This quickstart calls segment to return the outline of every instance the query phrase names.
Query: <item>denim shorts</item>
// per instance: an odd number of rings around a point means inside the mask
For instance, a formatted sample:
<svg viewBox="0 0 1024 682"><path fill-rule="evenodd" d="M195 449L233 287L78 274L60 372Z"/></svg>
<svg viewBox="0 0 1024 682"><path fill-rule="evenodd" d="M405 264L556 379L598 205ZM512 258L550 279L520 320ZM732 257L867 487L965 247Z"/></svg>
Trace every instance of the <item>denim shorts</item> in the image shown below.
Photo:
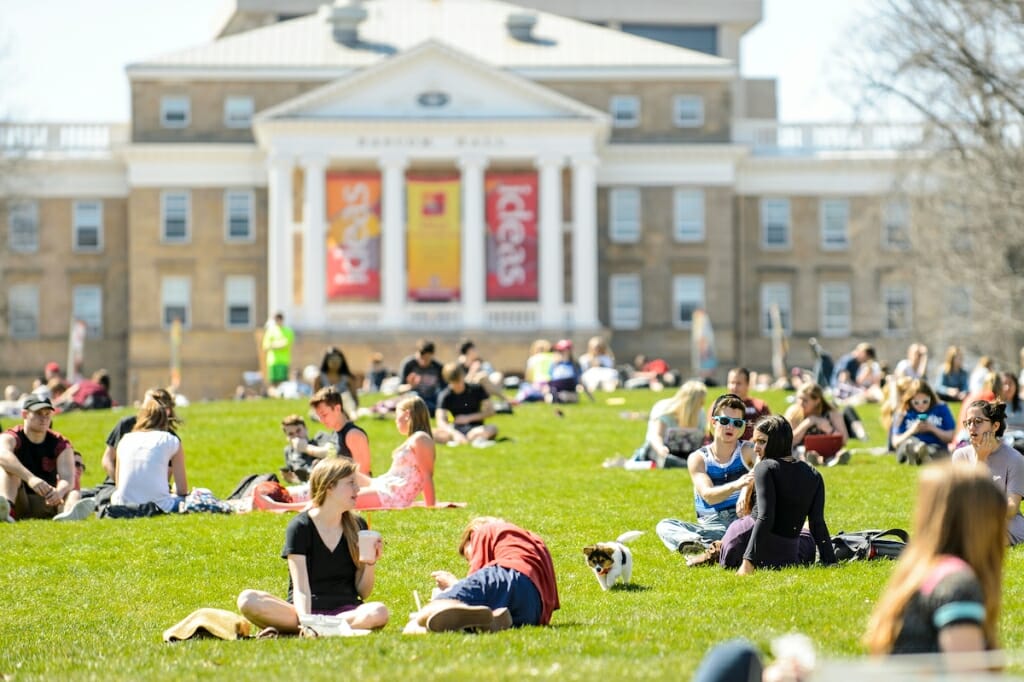
<svg viewBox="0 0 1024 682"><path fill-rule="evenodd" d="M435 599L454 599L470 605L483 605L493 610L502 607L508 608L514 626L531 625L539 625L542 613L542 602L537 588L528 577L516 570L495 565L491 565L477 571L456 583L449 589L436 595Z"/></svg>

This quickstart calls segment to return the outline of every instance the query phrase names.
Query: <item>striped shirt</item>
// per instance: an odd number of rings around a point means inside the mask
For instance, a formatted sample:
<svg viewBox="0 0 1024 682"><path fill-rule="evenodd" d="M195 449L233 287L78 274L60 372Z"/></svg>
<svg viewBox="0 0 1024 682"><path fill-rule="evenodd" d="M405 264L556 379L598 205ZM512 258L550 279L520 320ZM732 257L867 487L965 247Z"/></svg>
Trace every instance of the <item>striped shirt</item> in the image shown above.
<svg viewBox="0 0 1024 682"><path fill-rule="evenodd" d="M742 456L743 441L738 441L731 457L725 464L718 462L711 450L710 444L701 448L690 456L698 455L704 458L706 472L715 487L737 480L748 472L747 467ZM694 499L697 517L709 516L725 510L735 510L740 491L736 491L726 499L713 505L706 502L698 493L695 486L694 491Z"/></svg>

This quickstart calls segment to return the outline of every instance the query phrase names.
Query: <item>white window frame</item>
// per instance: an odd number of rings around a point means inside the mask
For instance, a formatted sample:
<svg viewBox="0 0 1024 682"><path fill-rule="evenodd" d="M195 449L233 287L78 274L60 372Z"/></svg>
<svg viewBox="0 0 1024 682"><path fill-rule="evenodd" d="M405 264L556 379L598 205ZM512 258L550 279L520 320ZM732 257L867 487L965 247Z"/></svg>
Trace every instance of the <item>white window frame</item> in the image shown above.
<svg viewBox="0 0 1024 682"><path fill-rule="evenodd" d="M887 201L883 207L881 234L882 247L887 250L894 251L907 251L911 248L910 231L910 206L908 201L895 199ZM900 234L902 238L894 238Z"/></svg>
<svg viewBox="0 0 1024 682"><path fill-rule="evenodd" d="M226 96L224 103L224 124L226 128L233 129L245 129L251 127L253 116L255 112L255 105L253 96Z"/></svg>
<svg viewBox="0 0 1024 682"><path fill-rule="evenodd" d="M636 187L614 187L609 190L609 238L614 243L638 243L641 237L642 195L640 188ZM633 203L633 214L625 216L618 215L623 210L629 208L628 202Z"/></svg>
<svg viewBox="0 0 1024 682"><path fill-rule="evenodd" d="M784 331L786 338L792 334L792 288L790 284L785 282L765 282L760 285L760 324L762 336L771 337L770 309L771 303L778 303Z"/></svg>
<svg viewBox="0 0 1024 682"><path fill-rule="evenodd" d="M786 197L763 197L760 202L761 244L763 250L787 250L791 248L792 238L792 227L791 204L790 199ZM768 242L769 228L774 226L774 222L770 224L769 219L774 219L780 216L768 215L784 209L785 219L783 226L785 232L784 237L784 242Z"/></svg>
<svg viewBox="0 0 1024 682"><path fill-rule="evenodd" d="M101 285L89 284L87 285L75 285L72 289L72 318L85 322L87 331L87 338L103 338L103 291Z"/></svg>
<svg viewBox="0 0 1024 682"><path fill-rule="evenodd" d="M883 335L889 337L905 337L911 334L913 324L913 306L912 289L910 285L902 284L884 286L882 290ZM890 307L894 304L901 304L905 309L905 326L901 327L891 326L892 318L890 314Z"/></svg>
<svg viewBox="0 0 1024 682"><path fill-rule="evenodd" d="M675 241L682 243L696 243L703 242L706 237L705 225L706 211L706 201L704 189L696 188L676 188L673 194L673 230Z"/></svg>
<svg viewBox="0 0 1024 682"><path fill-rule="evenodd" d="M612 274L609 278L609 324L613 329L633 330L640 329L642 325L643 311L643 301L642 280L640 275L635 273Z"/></svg>
<svg viewBox="0 0 1024 682"><path fill-rule="evenodd" d="M672 119L676 128L700 128L704 126L705 116L704 98L699 95L691 95L677 95L673 97L672 104ZM692 114L685 117L681 115L685 114L683 113Z"/></svg>
<svg viewBox="0 0 1024 682"><path fill-rule="evenodd" d="M820 285L820 319L819 323L820 335L827 338L845 338L851 336L852 314L852 291L849 283L841 282L827 282Z"/></svg>
<svg viewBox="0 0 1024 682"><path fill-rule="evenodd" d="M37 200L11 200L7 206L8 240L8 247L12 252L21 253L33 253L38 252L40 227L39 220L39 205Z"/></svg>
<svg viewBox="0 0 1024 682"><path fill-rule="evenodd" d="M104 219L103 202L99 200L75 200L72 207L72 249L77 252L101 252L104 247ZM96 229L96 246L82 246L82 232L89 229ZM85 207L95 207L96 224L90 224L84 219L88 214Z"/></svg>
<svg viewBox="0 0 1024 682"><path fill-rule="evenodd" d="M191 242L191 193L187 190L165 190L161 192L160 212L160 217L161 243L168 244L187 244ZM180 238L175 237L171 239L168 235L167 225L168 215L168 204L171 199L175 199L180 197L184 199L184 236Z"/></svg>
<svg viewBox="0 0 1024 682"><path fill-rule="evenodd" d="M7 288L8 309L7 314L7 334L12 339L37 339L40 335L39 325L40 321L39 286L34 284L14 284Z"/></svg>
<svg viewBox="0 0 1024 682"><path fill-rule="evenodd" d="M611 116L613 128L635 128L639 126L641 121L641 100L639 96L633 95L614 95L610 98L609 111ZM620 114L626 114L630 118L620 118Z"/></svg>
<svg viewBox="0 0 1024 682"><path fill-rule="evenodd" d="M225 328L231 330L242 330L253 329L255 325L255 305L256 285L254 276L244 275L234 275L225 277L224 295L225 299ZM232 321L232 308L247 308L248 321L244 323L236 323Z"/></svg>
<svg viewBox="0 0 1024 682"><path fill-rule="evenodd" d="M186 95L163 95L160 101L160 120L162 128L178 129L185 128L190 125L191 115L191 108L190 97ZM179 112L181 115L181 121L176 117ZM168 118L175 113L175 119Z"/></svg>
<svg viewBox="0 0 1024 682"><path fill-rule="evenodd" d="M187 276L164 276L161 281L161 293L160 324L163 329L170 329L172 322L168 315L170 308L183 308L182 328L189 329L192 321L191 308L191 279Z"/></svg>
<svg viewBox="0 0 1024 682"><path fill-rule="evenodd" d="M673 277L672 286L672 315L673 327L679 329L692 329L692 311L699 309L706 310L706 302L705 277L698 275L678 275ZM691 304L691 314L686 319L682 314L682 307L684 303Z"/></svg>
<svg viewBox="0 0 1024 682"><path fill-rule="evenodd" d="M828 198L819 200L820 239L822 251L844 251L849 249L849 227L850 205L849 200L845 199Z"/></svg>
<svg viewBox="0 0 1024 682"><path fill-rule="evenodd" d="M251 243L255 241L255 230L254 226L255 210L255 199L253 190L225 189L223 200L224 208L224 237L226 242L237 243ZM232 204L233 199L246 202L247 209L248 231L244 236L237 236L231 234Z"/></svg>

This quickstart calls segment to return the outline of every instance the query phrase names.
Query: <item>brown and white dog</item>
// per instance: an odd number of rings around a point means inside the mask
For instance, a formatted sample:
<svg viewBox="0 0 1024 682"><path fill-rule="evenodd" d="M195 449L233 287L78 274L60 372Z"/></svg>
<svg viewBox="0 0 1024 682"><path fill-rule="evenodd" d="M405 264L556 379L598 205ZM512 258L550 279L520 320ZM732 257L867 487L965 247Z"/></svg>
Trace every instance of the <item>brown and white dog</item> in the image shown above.
<svg viewBox="0 0 1024 682"><path fill-rule="evenodd" d="M603 590L607 590L620 580L625 584L629 584L631 577L633 565L632 553L625 544L634 540L642 535L642 531L629 531L619 536L615 541L597 543L583 548L583 552L586 556L588 565L594 570L595 575Z"/></svg>

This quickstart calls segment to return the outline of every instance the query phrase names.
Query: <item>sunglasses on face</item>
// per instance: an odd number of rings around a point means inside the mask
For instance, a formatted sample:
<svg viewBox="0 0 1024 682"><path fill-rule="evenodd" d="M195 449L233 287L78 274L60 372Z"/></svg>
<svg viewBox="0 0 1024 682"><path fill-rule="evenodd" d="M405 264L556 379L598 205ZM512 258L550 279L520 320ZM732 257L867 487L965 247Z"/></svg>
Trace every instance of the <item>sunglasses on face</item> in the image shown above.
<svg viewBox="0 0 1024 682"><path fill-rule="evenodd" d="M746 424L746 419L734 418L721 415L719 415L712 418L718 425L725 426L731 425L736 428L743 428Z"/></svg>

